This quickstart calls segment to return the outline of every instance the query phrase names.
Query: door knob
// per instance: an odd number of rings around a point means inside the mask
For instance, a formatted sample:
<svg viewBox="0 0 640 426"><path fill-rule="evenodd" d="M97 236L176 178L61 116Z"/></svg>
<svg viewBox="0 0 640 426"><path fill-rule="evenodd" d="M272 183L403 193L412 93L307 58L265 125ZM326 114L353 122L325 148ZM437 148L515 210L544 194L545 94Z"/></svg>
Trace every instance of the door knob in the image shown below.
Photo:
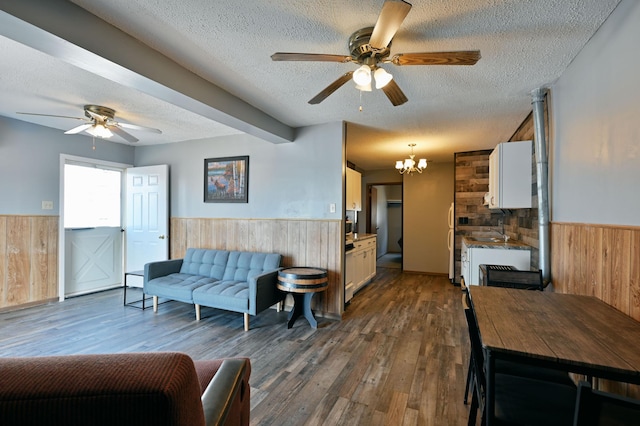
<svg viewBox="0 0 640 426"><path fill-rule="evenodd" d="M165 235L161 235L157 238L161 239L165 239Z"/></svg>

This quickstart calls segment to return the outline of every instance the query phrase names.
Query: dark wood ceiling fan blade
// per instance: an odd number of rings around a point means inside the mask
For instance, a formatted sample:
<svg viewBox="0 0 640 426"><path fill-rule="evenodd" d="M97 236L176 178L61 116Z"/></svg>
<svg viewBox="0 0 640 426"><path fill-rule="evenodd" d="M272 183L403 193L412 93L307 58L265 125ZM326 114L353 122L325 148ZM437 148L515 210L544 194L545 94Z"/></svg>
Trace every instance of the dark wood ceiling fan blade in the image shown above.
<svg viewBox="0 0 640 426"><path fill-rule="evenodd" d="M351 56L328 54L297 53L277 52L270 56L273 61L309 61L332 62L351 62L352 60Z"/></svg>
<svg viewBox="0 0 640 426"><path fill-rule="evenodd" d="M93 126L93 123L88 123L75 127L63 133L68 134L76 134L88 129Z"/></svg>
<svg viewBox="0 0 640 426"><path fill-rule="evenodd" d="M136 138L132 135L123 130L119 127L114 125L115 126L108 126L109 130L110 130L117 135L129 142L132 143L138 142L138 139Z"/></svg>
<svg viewBox="0 0 640 426"><path fill-rule="evenodd" d="M409 100L394 80L392 80L382 88L382 89L385 94L394 106L398 106L405 103Z"/></svg>
<svg viewBox="0 0 640 426"><path fill-rule="evenodd" d="M393 38L397 31L409 12L412 6L411 4L401 0L386 0L373 30L369 43L373 48L382 49L386 48Z"/></svg>
<svg viewBox="0 0 640 426"><path fill-rule="evenodd" d="M474 65L481 57L479 49L472 51L462 51L440 52L430 52L416 53L400 54L394 55L391 62L397 65Z"/></svg>
<svg viewBox="0 0 640 426"><path fill-rule="evenodd" d="M313 98L307 102L314 105L321 102L351 79L354 71L349 71L340 77L324 89Z"/></svg>

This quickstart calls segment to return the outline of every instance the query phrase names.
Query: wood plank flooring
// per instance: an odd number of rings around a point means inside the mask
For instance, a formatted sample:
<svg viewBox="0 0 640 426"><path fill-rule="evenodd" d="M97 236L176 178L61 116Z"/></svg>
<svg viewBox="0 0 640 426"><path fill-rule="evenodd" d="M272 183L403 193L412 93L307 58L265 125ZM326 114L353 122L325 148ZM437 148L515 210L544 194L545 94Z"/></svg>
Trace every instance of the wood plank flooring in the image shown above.
<svg viewBox="0 0 640 426"><path fill-rule="evenodd" d="M468 406L462 404L469 350L459 288L452 286L445 277L403 273L399 269L380 268L374 281L357 293L340 322L318 317L318 330L311 329L304 318L299 319L289 331L286 327L286 312L279 313L272 309L251 318L251 331L243 332L243 315L202 307L202 321L196 322L193 306L172 301L161 305L158 313L123 306L121 289L73 298L62 302L0 314L0 356L35 356L60 354L150 351L182 351L197 359L237 356L250 356L252 363L251 388L251 425L463 425L467 422ZM128 291L129 301L134 291Z"/></svg>

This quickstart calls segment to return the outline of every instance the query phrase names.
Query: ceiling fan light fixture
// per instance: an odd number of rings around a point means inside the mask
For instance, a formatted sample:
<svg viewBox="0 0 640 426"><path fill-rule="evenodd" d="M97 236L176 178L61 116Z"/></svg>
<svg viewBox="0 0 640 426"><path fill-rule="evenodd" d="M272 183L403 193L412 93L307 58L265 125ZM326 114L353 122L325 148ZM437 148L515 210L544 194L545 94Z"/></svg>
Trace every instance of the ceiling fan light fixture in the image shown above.
<svg viewBox="0 0 640 426"><path fill-rule="evenodd" d="M359 86L365 86L370 85L371 81L371 68L367 65L363 65L357 69L353 74L353 79L355 83Z"/></svg>
<svg viewBox="0 0 640 426"><path fill-rule="evenodd" d="M356 89L363 91L371 92L372 90L372 86L370 81L368 84L362 85L356 84Z"/></svg>
<svg viewBox="0 0 640 426"><path fill-rule="evenodd" d="M374 73L374 77L376 84L376 89L380 89L384 87L393 79L392 75L382 68L377 68Z"/></svg>
<svg viewBox="0 0 640 426"><path fill-rule="evenodd" d="M104 138L104 139L109 138L113 136L113 133L103 124L94 124L94 125L86 130L86 132L95 137Z"/></svg>

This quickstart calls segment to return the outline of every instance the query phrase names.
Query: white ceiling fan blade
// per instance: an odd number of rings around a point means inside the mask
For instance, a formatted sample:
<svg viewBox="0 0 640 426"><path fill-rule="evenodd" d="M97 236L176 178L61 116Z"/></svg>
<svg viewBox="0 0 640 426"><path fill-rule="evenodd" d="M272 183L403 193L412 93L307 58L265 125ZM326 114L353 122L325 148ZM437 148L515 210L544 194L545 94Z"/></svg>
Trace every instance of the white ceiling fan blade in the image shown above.
<svg viewBox="0 0 640 426"><path fill-rule="evenodd" d="M107 118L102 115L96 113L88 109L85 109L85 112L88 114L95 120L99 123L105 122L106 119Z"/></svg>
<svg viewBox="0 0 640 426"><path fill-rule="evenodd" d="M47 114L34 113L24 112L16 112L16 114L26 115L39 116L48 117L59 118L63 118L81 120L87 120L86 118L57 115Z"/></svg>
<svg viewBox="0 0 640 426"><path fill-rule="evenodd" d="M402 0L386 0L376 23L370 39L370 45L375 48L380 49L386 48L396 33L402 23L411 9L412 5Z"/></svg>
<svg viewBox="0 0 640 426"><path fill-rule="evenodd" d="M109 130L116 134L127 141L131 143L139 142L137 141L140 140L136 138L132 135L121 129L120 127L114 125L112 126L108 126Z"/></svg>
<svg viewBox="0 0 640 426"><path fill-rule="evenodd" d="M127 123L117 122L110 122L107 124L127 129L143 131L151 132L159 134L162 134L162 131L158 129Z"/></svg>
<svg viewBox="0 0 640 426"><path fill-rule="evenodd" d="M75 127L63 133L68 134L76 134L88 129L93 126L93 123L88 123Z"/></svg>

